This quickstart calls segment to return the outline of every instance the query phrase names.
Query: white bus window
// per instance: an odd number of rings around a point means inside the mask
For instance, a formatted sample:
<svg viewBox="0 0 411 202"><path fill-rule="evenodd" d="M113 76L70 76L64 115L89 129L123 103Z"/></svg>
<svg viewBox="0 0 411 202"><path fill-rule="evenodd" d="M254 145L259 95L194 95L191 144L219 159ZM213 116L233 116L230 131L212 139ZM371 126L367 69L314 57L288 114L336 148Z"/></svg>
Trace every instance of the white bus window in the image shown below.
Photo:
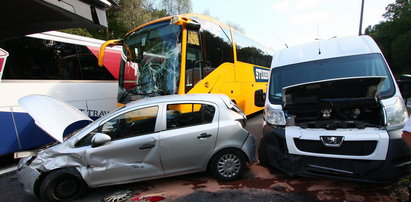
<svg viewBox="0 0 411 202"><path fill-rule="evenodd" d="M31 80L115 80L113 76L104 68L97 69L97 58L84 46L76 45L62 42L25 37L23 37L2 41L0 41L0 47L8 51L9 55L4 71L2 79L17 79L22 80L26 79Z"/></svg>

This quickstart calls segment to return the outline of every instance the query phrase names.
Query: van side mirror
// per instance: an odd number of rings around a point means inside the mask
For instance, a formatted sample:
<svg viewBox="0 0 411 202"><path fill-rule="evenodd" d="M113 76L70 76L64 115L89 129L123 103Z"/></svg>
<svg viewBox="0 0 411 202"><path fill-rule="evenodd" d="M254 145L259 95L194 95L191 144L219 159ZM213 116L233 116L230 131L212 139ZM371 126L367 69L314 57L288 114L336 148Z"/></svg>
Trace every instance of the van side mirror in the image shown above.
<svg viewBox="0 0 411 202"><path fill-rule="evenodd" d="M111 137L109 135L102 133L97 133L92 137L91 144L92 142L92 147L97 147L111 141Z"/></svg>
<svg viewBox="0 0 411 202"><path fill-rule="evenodd" d="M411 79L400 79L402 80L397 80L397 83L401 92L401 94L403 98L403 99L407 99L411 97Z"/></svg>
<svg viewBox="0 0 411 202"><path fill-rule="evenodd" d="M254 92L256 93L254 95L255 105L258 107L264 107L266 95L263 91L264 90L260 89Z"/></svg>

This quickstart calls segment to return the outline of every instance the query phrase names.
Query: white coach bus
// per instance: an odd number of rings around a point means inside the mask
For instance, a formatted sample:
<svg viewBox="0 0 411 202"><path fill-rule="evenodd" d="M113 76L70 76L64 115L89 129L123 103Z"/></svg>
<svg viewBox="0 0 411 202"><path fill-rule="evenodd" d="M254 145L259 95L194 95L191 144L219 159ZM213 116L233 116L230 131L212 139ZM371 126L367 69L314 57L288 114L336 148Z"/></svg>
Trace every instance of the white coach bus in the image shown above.
<svg viewBox="0 0 411 202"><path fill-rule="evenodd" d="M39 94L48 95L66 101L79 109L92 118L97 118L116 108L117 82L121 49L110 49L105 59L103 68L97 66L97 59L99 48L103 41L54 31L50 31L11 39L1 40L0 45L1 55L4 65L0 65L0 156L12 153L16 151L38 147L52 141L42 130L35 125L33 119L18 106L17 99L29 94Z"/></svg>

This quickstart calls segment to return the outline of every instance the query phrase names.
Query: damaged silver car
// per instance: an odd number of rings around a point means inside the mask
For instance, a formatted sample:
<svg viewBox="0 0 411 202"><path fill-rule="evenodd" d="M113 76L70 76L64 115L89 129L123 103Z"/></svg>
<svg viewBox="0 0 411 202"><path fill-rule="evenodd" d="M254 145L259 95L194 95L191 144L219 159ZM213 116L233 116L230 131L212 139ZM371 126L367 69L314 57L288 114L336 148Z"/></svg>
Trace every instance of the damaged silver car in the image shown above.
<svg viewBox="0 0 411 202"><path fill-rule="evenodd" d="M85 115L73 107L52 98L41 95L32 95L21 98L19 103L33 118L40 127L61 143L39 151L23 152L14 154L19 157L27 156L20 160L17 173L25 191L46 200L70 200L80 197L88 187L92 188L116 184L120 184L196 172L209 171L212 176L220 180L234 180L239 178L250 162L254 161L254 154L255 142L254 138L245 128L246 118L239 108L225 95L199 94L195 95L174 95L143 99L128 104L93 122ZM89 124L83 128L72 133L63 139L63 135L85 121Z"/></svg>

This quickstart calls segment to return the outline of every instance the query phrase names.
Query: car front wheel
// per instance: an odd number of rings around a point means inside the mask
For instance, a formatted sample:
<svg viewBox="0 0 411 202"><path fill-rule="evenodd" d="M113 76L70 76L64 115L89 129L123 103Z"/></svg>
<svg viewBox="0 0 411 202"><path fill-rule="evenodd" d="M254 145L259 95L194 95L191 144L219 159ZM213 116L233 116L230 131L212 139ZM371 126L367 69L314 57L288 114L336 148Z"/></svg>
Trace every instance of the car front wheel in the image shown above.
<svg viewBox="0 0 411 202"><path fill-rule="evenodd" d="M59 200L67 201L72 200L78 198L83 195L87 187L87 186L83 180L69 173L62 171L55 171L46 176L40 187L40 198L44 200L51 201L61 201Z"/></svg>
<svg viewBox="0 0 411 202"><path fill-rule="evenodd" d="M240 178L246 167L246 159L243 153L237 149L226 149L214 155L210 162L209 166L209 170L213 177L220 180L227 181L235 180L239 178Z"/></svg>

